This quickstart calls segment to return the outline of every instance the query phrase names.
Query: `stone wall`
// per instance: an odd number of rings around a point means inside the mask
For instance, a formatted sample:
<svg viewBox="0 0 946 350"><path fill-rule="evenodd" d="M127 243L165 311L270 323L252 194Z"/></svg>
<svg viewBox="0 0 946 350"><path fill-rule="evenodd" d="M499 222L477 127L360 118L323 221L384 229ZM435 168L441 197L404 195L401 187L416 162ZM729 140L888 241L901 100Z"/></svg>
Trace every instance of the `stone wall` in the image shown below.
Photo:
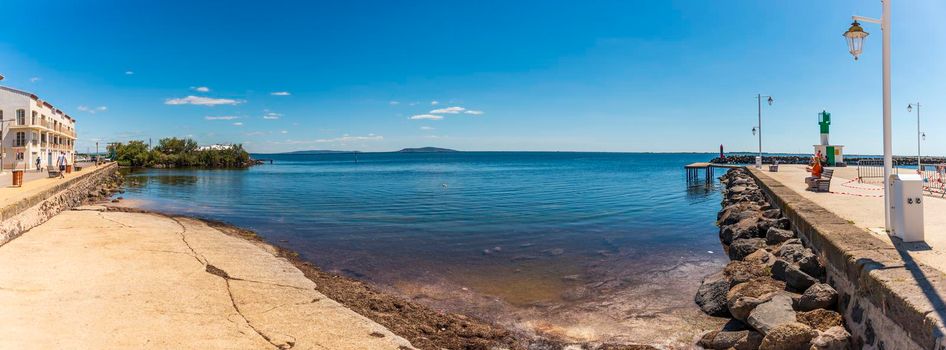
<svg viewBox="0 0 946 350"><path fill-rule="evenodd" d="M845 325L852 334L854 349L924 349L937 350L946 349L944 320L946 313L946 274L917 262L910 257L909 252L858 227L798 194L757 169L748 169L748 173L754 178L773 206L777 207L790 220L795 231L816 253L825 264L827 282L839 292L838 310L844 315Z"/></svg>
<svg viewBox="0 0 946 350"><path fill-rule="evenodd" d="M11 203L3 203L4 207L0 211L0 247L28 230L45 222L62 211L71 209L91 199L107 196L118 180L117 163L110 163L97 167L86 167L81 175L66 180L36 194Z"/></svg>

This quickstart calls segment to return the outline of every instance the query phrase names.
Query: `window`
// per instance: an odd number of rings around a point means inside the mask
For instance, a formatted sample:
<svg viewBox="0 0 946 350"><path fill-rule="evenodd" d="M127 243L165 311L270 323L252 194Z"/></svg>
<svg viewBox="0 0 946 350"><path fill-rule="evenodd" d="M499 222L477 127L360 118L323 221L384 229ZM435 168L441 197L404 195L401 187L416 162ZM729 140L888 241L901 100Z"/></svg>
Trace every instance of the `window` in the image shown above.
<svg viewBox="0 0 946 350"><path fill-rule="evenodd" d="M32 133L31 134L31 141L32 145L36 146L38 143L38 137L36 133L34 132Z"/></svg>
<svg viewBox="0 0 946 350"><path fill-rule="evenodd" d="M37 114L34 110L31 115L31 124L35 125L36 124Z"/></svg>
<svg viewBox="0 0 946 350"><path fill-rule="evenodd" d="M14 145L16 147L22 147L26 145L26 137L25 132L17 132L15 136L15 140Z"/></svg>
<svg viewBox="0 0 946 350"><path fill-rule="evenodd" d="M16 114L17 124L21 125L25 125L25 110L21 109L17 109Z"/></svg>

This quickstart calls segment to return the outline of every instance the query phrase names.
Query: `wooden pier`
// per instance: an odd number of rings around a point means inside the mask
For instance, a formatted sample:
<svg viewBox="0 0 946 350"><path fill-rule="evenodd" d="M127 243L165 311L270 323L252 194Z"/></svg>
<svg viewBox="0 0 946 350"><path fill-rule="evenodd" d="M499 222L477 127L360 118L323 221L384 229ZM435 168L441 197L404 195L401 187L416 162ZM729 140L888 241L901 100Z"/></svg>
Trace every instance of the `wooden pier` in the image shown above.
<svg viewBox="0 0 946 350"><path fill-rule="evenodd" d="M707 162L698 162L696 163L692 163L684 166L688 183L689 182L693 182L699 180L701 171L704 173L704 180L708 183L713 181L714 177L714 168L735 168L742 167L742 165L724 164L719 164Z"/></svg>

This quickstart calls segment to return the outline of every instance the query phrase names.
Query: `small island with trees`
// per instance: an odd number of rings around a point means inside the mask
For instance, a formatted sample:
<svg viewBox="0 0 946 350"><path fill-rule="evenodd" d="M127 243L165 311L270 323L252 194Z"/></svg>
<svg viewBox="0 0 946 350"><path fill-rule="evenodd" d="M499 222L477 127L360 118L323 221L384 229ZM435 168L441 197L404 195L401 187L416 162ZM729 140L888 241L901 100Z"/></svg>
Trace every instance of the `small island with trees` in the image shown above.
<svg viewBox="0 0 946 350"><path fill-rule="evenodd" d="M143 141L137 140L124 143L113 143L108 146L108 152L113 160L124 166L163 168L186 167L209 168L245 168L253 165L254 163L249 154L240 144L214 147L200 147L194 140L187 138L165 138L160 140L156 146L151 147Z"/></svg>

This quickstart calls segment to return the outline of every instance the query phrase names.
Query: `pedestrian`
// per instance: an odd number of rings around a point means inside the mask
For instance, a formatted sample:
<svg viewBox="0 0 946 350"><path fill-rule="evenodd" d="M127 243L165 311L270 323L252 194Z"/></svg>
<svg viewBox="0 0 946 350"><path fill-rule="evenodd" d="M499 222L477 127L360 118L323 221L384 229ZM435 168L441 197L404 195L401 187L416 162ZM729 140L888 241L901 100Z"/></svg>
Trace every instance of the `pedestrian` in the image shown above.
<svg viewBox="0 0 946 350"><path fill-rule="evenodd" d="M57 162L59 169L60 174L60 178L64 178L64 175L66 167L66 158L65 153L61 151L59 156L57 160Z"/></svg>
<svg viewBox="0 0 946 350"><path fill-rule="evenodd" d="M41 171L41 157L39 156L37 156L35 163L37 172Z"/></svg>

